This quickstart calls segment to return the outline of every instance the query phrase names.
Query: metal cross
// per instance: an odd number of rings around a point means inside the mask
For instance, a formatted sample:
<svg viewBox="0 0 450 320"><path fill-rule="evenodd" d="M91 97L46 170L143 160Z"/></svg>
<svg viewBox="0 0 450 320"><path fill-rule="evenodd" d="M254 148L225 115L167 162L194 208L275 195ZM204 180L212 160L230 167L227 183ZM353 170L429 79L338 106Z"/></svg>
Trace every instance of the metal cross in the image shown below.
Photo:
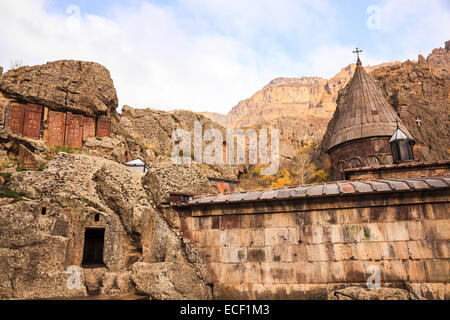
<svg viewBox="0 0 450 320"><path fill-rule="evenodd" d="M396 117L395 121L397 126L397 130L399 127L399 121Z"/></svg>
<svg viewBox="0 0 450 320"><path fill-rule="evenodd" d="M419 119L419 118L415 118L417 119L415 120L418 126L420 127L421 125L422 120Z"/></svg>
<svg viewBox="0 0 450 320"><path fill-rule="evenodd" d="M362 50L361 50L357 47L355 51L352 52L357 54L357 59L359 60L360 59L359 54L360 53L364 51Z"/></svg>

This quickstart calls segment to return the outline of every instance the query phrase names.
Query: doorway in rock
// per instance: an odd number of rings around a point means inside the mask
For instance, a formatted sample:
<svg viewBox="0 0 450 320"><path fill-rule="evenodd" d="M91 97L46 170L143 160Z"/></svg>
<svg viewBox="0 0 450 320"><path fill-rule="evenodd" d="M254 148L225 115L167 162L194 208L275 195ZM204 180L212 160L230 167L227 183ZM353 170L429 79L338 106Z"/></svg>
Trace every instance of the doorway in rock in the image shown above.
<svg viewBox="0 0 450 320"><path fill-rule="evenodd" d="M82 267L89 268L96 268L105 267L103 260L104 237L105 229L103 228L86 228L85 233L84 248L83 252Z"/></svg>

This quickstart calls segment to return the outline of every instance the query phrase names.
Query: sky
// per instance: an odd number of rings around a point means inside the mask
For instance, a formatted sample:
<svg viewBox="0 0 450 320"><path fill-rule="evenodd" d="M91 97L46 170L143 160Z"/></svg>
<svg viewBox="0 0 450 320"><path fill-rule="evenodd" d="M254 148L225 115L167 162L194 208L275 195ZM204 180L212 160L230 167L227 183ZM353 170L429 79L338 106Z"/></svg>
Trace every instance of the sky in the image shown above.
<svg viewBox="0 0 450 320"><path fill-rule="evenodd" d="M149 108L165 110L182 109L226 113L241 100L248 98L274 78L285 77L320 76L328 79L355 60L353 50L357 47L362 48L361 59L366 66L391 61L417 60L419 52L426 57L434 48L443 47L446 40L450 40L450 0L353 0L167 0L0 0L0 64L6 72L16 60L25 65L35 65L62 59L70 59L99 62L110 71L119 99L119 108L125 104L135 108Z"/></svg>

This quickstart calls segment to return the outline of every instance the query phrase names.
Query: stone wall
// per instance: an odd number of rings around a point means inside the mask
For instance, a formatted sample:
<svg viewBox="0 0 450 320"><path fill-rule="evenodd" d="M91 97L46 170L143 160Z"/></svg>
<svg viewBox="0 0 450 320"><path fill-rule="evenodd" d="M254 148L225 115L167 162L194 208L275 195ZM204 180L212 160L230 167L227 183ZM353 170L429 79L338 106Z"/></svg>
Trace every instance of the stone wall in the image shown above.
<svg viewBox="0 0 450 320"><path fill-rule="evenodd" d="M214 298L249 299L326 299L331 291L354 285L365 286L368 278L373 272L367 269L372 265L381 268L381 287L403 287L404 281L418 294L429 299L450 299L450 285L449 240L450 234L449 191L440 191L362 195L347 197L322 197L306 200L283 200L247 203L204 205L180 208L181 228L185 237L198 245L200 254L206 263L214 282Z"/></svg>
<svg viewBox="0 0 450 320"><path fill-rule="evenodd" d="M337 146L329 151L331 166L331 174L333 180L344 180L343 172L345 169L363 167L384 164L392 164L392 156L389 141L389 137L380 137L376 138L375 137L367 139L351 141Z"/></svg>
<svg viewBox="0 0 450 320"><path fill-rule="evenodd" d="M366 180L375 179L398 178L404 178L426 176L424 177L443 176L450 172L450 160L442 160L444 161L428 162L409 162L397 164L376 166L374 167L365 167L345 170L345 180L361 181Z"/></svg>

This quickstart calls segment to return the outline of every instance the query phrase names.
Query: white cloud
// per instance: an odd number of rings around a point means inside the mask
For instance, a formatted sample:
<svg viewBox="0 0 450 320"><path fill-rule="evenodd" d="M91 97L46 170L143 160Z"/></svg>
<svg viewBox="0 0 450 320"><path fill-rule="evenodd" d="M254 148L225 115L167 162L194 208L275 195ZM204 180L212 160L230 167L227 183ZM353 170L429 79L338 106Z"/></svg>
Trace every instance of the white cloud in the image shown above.
<svg viewBox="0 0 450 320"><path fill-rule="evenodd" d="M393 1L387 1L381 8L381 28L376 42L378 43L382 51L393 53L406 59L417 59L418 53L422 53L425 57L436 47L442 47L445 41L450 39L450 2L447 0L416 0L412 2L409 0L397 0ZM384 38L388 38L390 43L395 45L395 47L387 48Z"/></svg>
<svg viewBox="0 0 450 320"><path fill-rule="evenodd" d="M107 18L80 12L78 7L70 6L66 13L57 13L46 10L44 0L23 0L11 2L2 1L0 5L0 22L9 27L0 29L0 63L4 65L15 59L21 59L27 65L39 64L58 59L73 59L99 62L109 69L115 83L121 105L128 104L137 107L148 107L165 109L182 108L213 111L225 113L239 101L251 95L274 77L285 75L298 76L309 70L308 64L294 61L284 54L280 46L269 37L261 36L257 45L262 46L262 50L257 50L248 41L254 34L267 32L288 33L302 20L305 26L316 21L311 13L327 10L323 0L312 5L292 0L280 4L270 1L216 1L182 0L176 7L158 6L143 2L132 8L112 8Z"/></svg>
<svg viewBox="0 0 450 320"><path fill-rule="evenodd" d="M178 108L226 113L242 99L249 97L275 77L313 75L330 77L354 59L351 52L355 45L345 41L345 35L337 28L339 15L333 1L283 0L278 1L260 0L237 1L221 0L179 0L169 5L160 6L138 1L127 7L112 6L104 16L86 14L73 6L66 12L49 11L47 0L17 0L13 1L0 1L0 64L7 68L10 61L18 59L29 65L40 64L57 59L73 59L99 62L110 70L116 87L121 105L128 104L134 107L148 107L168 110ZM406 54L421 46L418 42L427 39L430 45L441 37L428 35L426 30L437 30L442 19L432 20L435 13L447 18L448 13L442 13L441 2L436 2L429 13L414 22L414 34L420 33L419 40L412 36L399 41L399 46ZM382 9L382 30L373 34L380 44L387 42L383 38L398 30L408 34L404 19L395 20L398 8L394 3L401 2L407 7L404 16L408 17L416 13L402 1L389 1ZM379 55L372 54L367 63L389 61L385 58L392 55L392 48L379 46ZM422 31L420 25L431 25ZM448 20L443 23L448 29Z"/></svg>

